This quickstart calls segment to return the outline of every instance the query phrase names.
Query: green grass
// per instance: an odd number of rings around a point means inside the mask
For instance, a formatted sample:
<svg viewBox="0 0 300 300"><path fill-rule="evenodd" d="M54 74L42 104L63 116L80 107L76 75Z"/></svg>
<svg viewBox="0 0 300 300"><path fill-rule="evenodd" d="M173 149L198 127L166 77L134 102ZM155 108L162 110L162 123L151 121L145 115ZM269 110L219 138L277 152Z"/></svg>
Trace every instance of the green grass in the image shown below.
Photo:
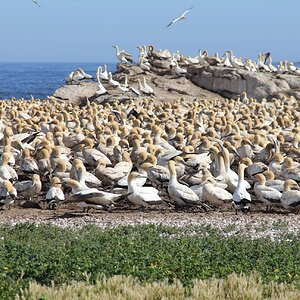
<svg viewBox="0 0 300 300"><path fill-rule="evenodd" d="M151 225L135 227L123 227L103 230L93 226L78 230L64 229L48 226L37 226L30 224L0 227L0 299L12 299L20 289L28 287L29 283L33 281L43 285L51 285L52 281L56 284L69 283L73 281L81 282L86 280L88 273L90 282L94 282L102 276L109 278L115 275L133 276L142 283L166 280L171 283L174 279L178 279L184 286L188 286L196 279L224 278L233 273L250 275L253 271L257 273L265 283L274 282L294 283L298 285L300 273L300 241L298 236L283 238L279 241L263 238L251 240L239 234L227 237L217 230L207 227L190 227L182 229L177 228L157 227Z"/></svg>

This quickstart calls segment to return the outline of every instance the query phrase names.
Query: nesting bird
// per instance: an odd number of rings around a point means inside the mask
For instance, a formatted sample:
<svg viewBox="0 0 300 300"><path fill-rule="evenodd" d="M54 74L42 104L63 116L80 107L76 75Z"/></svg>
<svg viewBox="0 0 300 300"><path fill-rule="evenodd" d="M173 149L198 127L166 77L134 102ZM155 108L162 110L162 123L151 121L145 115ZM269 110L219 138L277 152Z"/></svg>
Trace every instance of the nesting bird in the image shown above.
<svg viewBox="0 0 300 300"><path fill-rule="evenodd" d="M11 182L7 180L2 180L4 181L0 181L0 207L4 208L7 205L9 210L11 206L14 202L17 196L17 191L14 187Z"/></svg>
<svg viewBox="0 0 300 300"><path fill-rule="evenodd" d="M33 174L32 176L32 180L20 181L15 184L15 187L18 193L18 196L20 196L29 201L30 203L32 200L32 198L37 197L41 191L42 187L42 184L40 180L40 176L37 174Z"/></svg>
<svg viewBox="0 0 300 300"><path fill-rule="evenodd" d="M63 191L60 179L56 177L52 177L50 181L51 185L51 186L46 195L46 201L50 209L53 209L57 207L59 203L65 200L65 196Z"/></svg>
<svg viewBox="0 0 300 300"><path fill-rule="evenodd" d="M170 160L168 163L168 168L170 175L170 177L168 187L168 191L169 195L171 198L176 204L178 206L195 205L200 204L200 200L196 193L191 189L185 185L181 184L177 181L175 165L174 161Z"/></svg>

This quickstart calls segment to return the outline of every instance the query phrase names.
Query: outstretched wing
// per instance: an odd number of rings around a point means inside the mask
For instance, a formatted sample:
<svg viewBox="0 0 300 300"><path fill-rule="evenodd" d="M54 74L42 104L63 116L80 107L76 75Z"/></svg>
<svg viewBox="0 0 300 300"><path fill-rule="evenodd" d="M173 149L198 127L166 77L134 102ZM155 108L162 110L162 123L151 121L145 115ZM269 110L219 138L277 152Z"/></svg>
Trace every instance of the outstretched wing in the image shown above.
<svg viewBox="0 0 300 300"><path fill-rule="evenodd" d="M166 26L169 27L179 19L177 18L175 19L174 19Z"/></svg>
<svg viewBox="0 0 300 300"><path fill-rule="evenodd" d="M194 7L191 7L184 12L178 17L172 20L167 26L167 27L171 27L170 26L178 21L179 21L185 18L185 15Z"/></svg>
<svg viewBox="0 0 300 300"><path fill-rule="evenodd" d="M194 7L191 7L185 11L181 16L182 17L183 17Z"/></svg>
<svg viewBox="0 0 300 300"><path fill-rule="evenodd" d="M39 7L41 7L37 2L36 0L31 0Z"/></svg>

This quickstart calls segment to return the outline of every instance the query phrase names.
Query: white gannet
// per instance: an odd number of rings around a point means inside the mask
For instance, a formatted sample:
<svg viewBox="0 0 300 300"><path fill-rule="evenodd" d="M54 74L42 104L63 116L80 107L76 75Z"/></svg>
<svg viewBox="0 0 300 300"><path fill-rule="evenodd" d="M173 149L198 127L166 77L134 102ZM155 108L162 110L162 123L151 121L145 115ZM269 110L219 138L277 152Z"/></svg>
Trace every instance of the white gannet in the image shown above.
<svg viewBox="0 0 300 300"><path fill-rule="evenodd" d="M272 59L270 54L269 52L265 54L265 63L264 61L265 65L267 61L268 61L267 65L270 70L270 71L275 72L277 72L277 68L276 67L272 65Z"/></svg>
<svg viewBox="0 0 300 300"><path fill-rule="evenodd" d="M234 51L230 50L226 52L230 53L229 54L229 58L231 65L235 68L239 68L244 66L244 65L240 60L233 56L233 52Z"/></svg>
<svg viewBox="0 0 300 300"><path fill-rule="evenodd" d="M8 165L8 164L10 157L10 153L8 153L4 152L1 157L0 162L0 178L4 180L11 180L16 181L18 178L17 171L16 173L15 169Z"/></svg>
<svg viewBox="0 0 300 300"><path fill-rule="evenodd" d="M249 210L249 206L248 205L251 201L251 197L249 193L247 192L245 184L244 175L245 168L247 167L246 165L241 163L239 166L238 173L239 178L238 180L238 184L233 194L233 199L232 203L236 213L237 215L237 211L240 210L245 213Z"/></svg>
<svg viewBox="0 0 300 300"><path fill-rule="evenodd" d="M147 78L143 77L143 85L144 89L148 91L149 94L154 95L155 95L153 88L148 85L146 81L146 79Z"/></svg>
<svg viewBox="0 0 300 300"><path fill-rule="evenodd" d="M84 75L78 70L77 70L73 73L72 80L73 82L78 83L79 81L84 79Z"/></svg>
<svg viewBox="0 0 300 300"><path fill-rule="evenodd" d="M145 86L145 82L146 80L144 76L144 83L143 85L138 77L137 81L138 79L138 84L139 90L140 92L146 95L154 95L154 92L152 88L147 84L147 86Z"/></svg>
<svg viewBox="0 0 300 300"><path fill-rule="evenodd" d="M170 175L170 177L168 187L168 192L171 198L171 199L175 201L177 205L182 206L184 206L190 204L200 204L200 200L196 193L191 189L187 186L179 183L177 179L176 173L175 162L171 160L168 163L168 168Z"/></svg>
<svg viewBox="0 0 300 300"><path fill-rule="evenodd" d="M264 61L264 57L260 52L258 55L258 60L257 65L258 69L264 69L265 71L269 72L271 71L270 68L266 65L265 65Z"/></svg>
<svg viewBox="0 0 300 300"><path fill-rule="evenodd" d="M227 67L233 67L233 66L230 61L228 54L228 52L225 52L225 54L224 52L225 58L223 62L223 65Z"/></svg>
<svg viewBox="0 0 300 300"><path fill-rule="evenodd" d="M273 188L281 192L283 192L284 188L284 181L279 179L275 179L275 177L274 173L270 170L267 170L263 172L264 177L265 175L266 181L266 186L272 187Z"/></svg>
<svg viewBox="0 0 300 300"><path fill-rule="evenodd" d="M136 179L143 177L145 177L146 176L137 172L133 172L129 174L128 179L128 193L129 195L127 197L130 202L136 205L144 206L148 206L152 204L160 204L163 202L158 194L158 190L153 187L146 187L140 186L136 184Z"/></svg>
<svg viewBox="0 0 300 300"><path fill-rule="evenodd" d="M293 162L292 158L288 157L286 157L283 162L282 165L282 170L280 174L278 174L286 180L288 179L292 179L298 182L300 182L300 168L298 167L296 167L296 163Z"/></svg>
<svg viewBox="0 0 300 300"><path fill-rule="evenodd" d="M166 26L169 27L175 23L182 20L186 19L186 16L185 15L194 7L191 7L184 12L178 17L172 20L172 21Z"/></svg>
<svg viewBox="0 0 300 300"><path fill-rule="evenodd" d="M104 69L102 73L103 78L107 78L107 79L104 80L108 80L108 77L107 65L105 63L104 65Z"/></svg>
<svg viewBox="0 0 300 300"><path fill-rule="evenodd" d="M198 64L199 62L199 60L197 56L195 57L188 56L186 59L189 64Z"/></svg>
<svg viewBox="0 0 300 300"><path fill-rule="evenodd" d="M125 87L124 86L120 84L120 85L117 86L117 89L122 92L128 92L129 90L129 88Z"/></svg>
<svg viewBox="0 0 300 300"><path fill-rule="evenodd" d="M199 63L207 65L208 63L206 60L207 56L208 58L208 53L205 49L202 54L201 50L199 50L198 53L197 58L199 61Z"/></svg>
<svg viewBox="0 0 300 300"><path fill-rule="evenodd" d="M229 192L234 193L235 190L238 184L238 174L235 173L230 167L230 161L229 152L227 148L226 148L221 144L220 143L221 150L224 160L225 168L225 172L221 172L224 174L220 174L221 180L223 179L224 181L228 186L227 188ZM251 187L249 183L246 180L245 183L246 189L248 189Z"/></svg>
<svg viewBox="0 0 300 300"><path fill-rule="evenodd" d="M257 181L254 185L254 192L258 199L259 200L263 202L267 205L267 207L266 211L270 210L271 206L281 206L281 201L280 203L281 196L282 194L277 190L271 187L265 186L266 180L263 174L258 174L254 177L256 177Z"/></svg>
<svg viewBox="0 0 300 300"><path fill-rule="evenodd" d="M202 193L202 200L207 203L213 206L221 206L225 204L226 202L229 203L232 201L232 194L216 183L212 176L208 176L202 184L203 188Z"/></svg>
<svg viewBox="0 0 300 300"><path fill-rule="evenodd" d="M107 81L109 80L108 73L106 69L106 65L104 65L105 67L103 68L105 68L103 72L102 70L102 66L99 66L97 69L97 76L98 76L103 80Z"/></svg>
<svg viewBox="0 0 300 300"><path fill-rule="evenodd" d="M110 167L106 167L106 161L102 159L99 159L97 167L95 169L95 174L100 181L102 182L102 186L112 186L121 179L123 178L130 172L131 168L130 169L122 170L122 169L115 166L114 168Z"/></svg>
<svg viewBox="0 0 300 300"><path fill-rule="evenodd" d="M139 59L138 64L141 69L145 71L150 71L151 67L151 65L148 61L144 56L141 56Z"/></svg>
<svg viewBox="0 0 300 300"><path fill-rule="evenodd" d="M139 50L139 57L144 57L146 58L148 54L147 51L147 46L145 45L143 46L137 46L137 47Z"/></svg>
<svg viewBox="0 0 300 300"><path fill-rule="evenodd" d="M114 87L120 86L120 83L114 80L113 81L112 74L111 72L107 73L109 74L109 77L108 84Z"/></svg>
<svg viewBox="0 0 300 300"><path fill-rule="evenodd" d="M169 66L171 67L175 67L176 65L177 60L176 60L174 56L176 54L173 53L170 59L170 63Z"/></svg>
<svg viewBox="0 0 300 300"><path fill-rule="evenodd" d="M12 203L13 204L17 196L17 192L15 188L13 187L12 183L8 180L3 180L5 181L0 181L0 207L2 207L2 208L7 205L8 207L9 210Z"/></svg>
<svg viewBox="0 0 300 300"><path fill-rule="evenodd" d="M73 81L74 71L73 71L69 73L65 79L65 83L68 84L72 84Z"/></svg>
<svg viewBox="0 0 300 300"><path fill-rule="evenodd" d="M78 68L78 70L82 75L84 78L85 79L93 79L93 76L89 74L86 73L82 68Z"/></svg>
<svg viewBox="0 0 300 300"><path fill-rule="evenodd" d="M26 147L24 150L23 148L22 155L20 161L20 166L21 170L25 173L38 173L39 171L38 166L36 161L32 156L31 158L30 152Z"/></svg>
<svg viewBox="0 0 300 300"><path fill-rule="evenodd" d="M32 197L38 196L41 191L42 187L42 182L41 184L40 178L38 174L33 174L32 179L33 180L20 181L15 184L15 187L18 193L18 194L27 199L31 200Z"/></svg>
<svg viewBox="0 0 300 300"><path fill-rule="evenodd" d="M187 74L187 70L180 67L177 61L175 61L175 73L180 76Z"/></svg>
<svg viewBox="0 0 300 300"><path fill-rule="evenodd" d="M133 92L132 93L133 97L139 97L140 95L140 94L139 90L133 87L129 87L129 90Z"/></svg>
<svg viewBox="0 0 300 300"><path fill-rule="evenodd" d="M83 202L87 204L88 206L84 206L88 208L89 204L94 205L108 206L113 205L115 200L116 201L124 197L124 195L120 194L116 194L98 190L99 189L93 188L89 188L80 184L78 181L71 179L67 179L63 181L66 183L64 184L66 184L72 188L72 194L71 198L67 199L62 203L79 203Z"/></svg>
<svg viewBox="0 0 300 300"><path fill-rule="evenodd" d="M59 178L57 177L52 177L50 181L51 182L51 186L46 195L46 200L48 204L49 209L53 209L57 207L58 203L65 200L65 196L64 193L61 188L61 182Z"/></svg>
<svg viewBox="0 0 300 300"><path fill-rule="evenodd" d="M92 148L94 147L94 142L93 140L89 138L85 138L83 142L84 142L85 146L82 150L82 152L83 156L87 163L88 164L95 167L97 166L97 162L99 159L103 159L105 160L107 164L111 164L111 162L109 158L100 151L96 149Z"/></svg>
<svg viewBox="0 0 300 300"><path fill-rule="evenodd" d="M169 181L169 173L168 169L162 166L156 165L155 165L152 163L143 163L139 168L139 170L142 170L147 173L147 176L153 186L157 187L158 186L163 186L164 183Z"/></svg>
<svg viewBox="0 0 300 300"><path fill-rule="evenodd" d="M70 178L73 179L77 180L83 186L87 183L95 185L101 185L101 183L99 179L96 176L89 172L87 172L85 167L83 163L80 159L74 159L72 163L72 167L70 171Z"/></svg>
<svg viewBox="0 0 300 300"><path fill-rule="evenodd" d="M284 186L284 192L282 193L281 200L281 205L286 209L290 211L299 211L300 201L300 193L298 184L293 180L291 179L289 179L285 181ZM291 190L291 188L297 189L295 190Z"/></svg>
<svg viewBox="0 0 300 300"><path fill-rule="evenodd" d="M102 85L102 83L98 81L98 85L97 83L98 88L96 92L97 95L103 95L107 93L107 92L106 88Z"/></svg>
<svg viewBox="0 0 300 300"><path fill-rule="evenodd" d="M119 47L117 46L113 46L116 50L116 56L118 60L122 63L126 63L130 62L132 63L133 61L130 54L126 53L124 50L120 51L119 52Z"/></svg>

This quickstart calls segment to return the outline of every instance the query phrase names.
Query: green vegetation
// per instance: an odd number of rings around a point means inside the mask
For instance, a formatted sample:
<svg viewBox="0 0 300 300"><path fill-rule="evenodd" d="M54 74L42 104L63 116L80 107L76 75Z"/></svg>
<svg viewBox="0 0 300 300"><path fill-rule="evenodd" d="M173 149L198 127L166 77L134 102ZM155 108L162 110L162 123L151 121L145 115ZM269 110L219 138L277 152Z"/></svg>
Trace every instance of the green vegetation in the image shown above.
<svg viewBox="0 0 300 300"><path fill-rule="evenodd" d="M185 286L190 286L195 279L225 278L232 273L249 275L253 272L257 273L264 283L275 282L293 283L298 286L300 271L300 239L296 236L282 237L278 242L267 238L249 239L241 234L226 237L218 230L203 226L182 228L156 227L152 225L133 227L121 227L103 230L94 226L90 226L83 229L62 229L50 226L38 226L30 224L0 227L0 299L9 299L14 297L20 289L28 287L29 283L34 281L42 285L60 284L75 282L85 282L88 274L90 284L103 277L110 278L116 275L132 276L138 280L141 284L165 280L170 283L177 279Z"/></svg>
<svg viewBox="0 0 300 300"><path fill-rule="evenodd" d="M186 288L176 279L173 283L163 282L145 283L141 284L136 280L131 277L117 276L107 279L97 280L94 284L84 283L74 283L57 287L53 286L49 287L40 285L36 283L30 283L29 288L22 292L17 300L34 300L38 299L57 300L61 300L70 299L75 300L98 299L106 300L111 299L151 300L158 299L167 299L180 300L185 299L192 300L196 299L217 300L238 300L242 299L255 300L269 299L276 300L298 300L300 297L300 290L293 285L273 283L265 284L256 276L252 274L248 277L241 275L232 274L225 279L194 280L191 286Z"/></svg>

